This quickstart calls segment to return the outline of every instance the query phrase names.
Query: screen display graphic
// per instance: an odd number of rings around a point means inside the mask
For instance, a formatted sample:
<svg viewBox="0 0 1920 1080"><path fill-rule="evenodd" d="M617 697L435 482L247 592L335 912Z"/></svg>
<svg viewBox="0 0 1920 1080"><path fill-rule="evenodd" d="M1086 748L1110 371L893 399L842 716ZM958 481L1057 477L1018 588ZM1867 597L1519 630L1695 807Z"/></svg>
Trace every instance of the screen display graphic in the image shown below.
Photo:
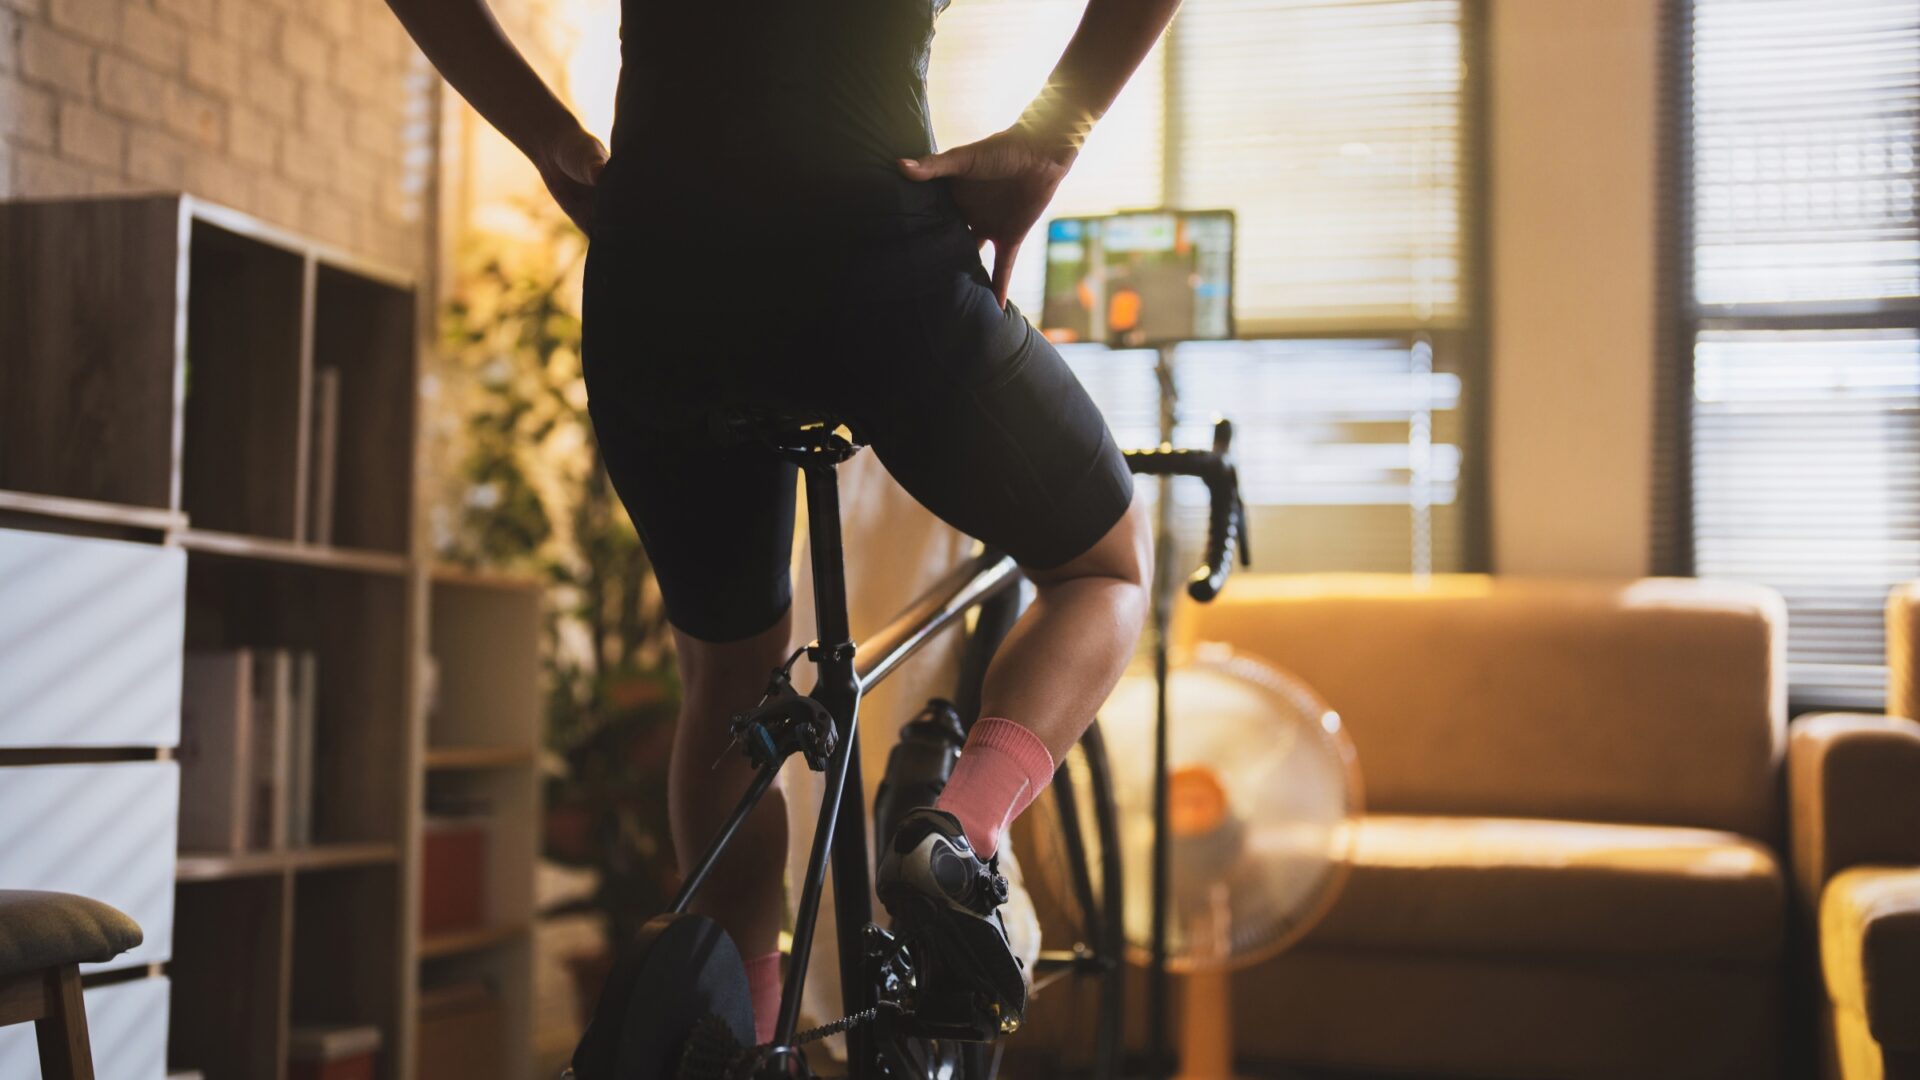
<svg viewBox="0 0 1920 1080"><path fill-rule="evenodd" d="M1058 343L1101 342L1117 347L1141 347L1185 341L1226 339L1233 336L1232 285L1234 219L1231 211L1129 211L1100 217L1059 218L1049 222L1042 326L1047 338Z"/></svg>

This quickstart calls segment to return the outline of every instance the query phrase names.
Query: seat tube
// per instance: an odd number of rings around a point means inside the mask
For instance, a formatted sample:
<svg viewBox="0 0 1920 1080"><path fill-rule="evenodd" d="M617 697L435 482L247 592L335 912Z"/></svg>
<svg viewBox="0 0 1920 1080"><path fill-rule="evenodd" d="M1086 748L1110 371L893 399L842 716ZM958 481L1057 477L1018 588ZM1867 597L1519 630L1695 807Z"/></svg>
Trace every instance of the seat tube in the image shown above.
<svg viewBox="0 0 1920 1080"><path fill-rule="evenodd" d="M848 1015L873 1007L877 991L866 974L865 933L872 920L870 869L857 717L860 694L847 608L844 554L836 469L832 464L819 463L806 466L806 489L817 633L822 652L811 696L825 705L836 722L840 754L844 756L844 777L839 784L837 820L830 845L843 1004ZM854 1078L871 1076L874 1058L870 1028L863 1024L848 1032L848 1059Z"/></svg>

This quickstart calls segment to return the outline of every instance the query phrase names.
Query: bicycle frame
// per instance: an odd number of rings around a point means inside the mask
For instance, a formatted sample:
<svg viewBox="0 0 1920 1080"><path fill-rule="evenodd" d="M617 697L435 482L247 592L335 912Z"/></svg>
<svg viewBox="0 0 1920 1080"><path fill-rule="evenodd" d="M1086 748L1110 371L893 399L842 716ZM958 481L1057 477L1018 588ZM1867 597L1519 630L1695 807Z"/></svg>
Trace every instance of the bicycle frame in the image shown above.
<svg viewBox="0 0 1920 1080"><path fill-rule="evenodd" d="M796 1032L800 1002L829 864L835 881L835 910L844 1011L851 1016L876 1007L875 989L865 972L865 935L872 916L869 851L864 827L841 827L843 820L862 822L867 811L859 761L858 714L861 696L971 609L1019 580L1021 572L1011 557L989 550L962 562L857 649L849 632L836 466L858 449L828 436L808 445L779 448L800 465L805 478L817 638L807 649L819 676L808 695L830 714L837 739L826 766L823 796L801 891L774 1043L790 1047ZM681 888L670 910L683 913L742 823L771 786L784 758L765 764ZM854 1080L871 1075L876 1062L869 1028L861 1026L848 1031L848 1063Z"/></svg>
<svg viewBox="0 0 1920 1080"><path fill-rule="evenodd" d="M826 711L836 738L825 764L826 781L801 893L774 1037L776 1047L793 1047L801 998L829 864L836 884L835 912L845 1016L863 1016L878 1005L874 980L867 978L867 927L872 924L871 866L864 827L840 828L842 814L863 822L867 811L859 761L858 710L861 696L966 613L1019 580L1022 573L1010 556L989 549L960 564L869 639L866 653L859 656L849 631L837 467L861 449L822 425L790 432L772 447L805 474L817 637L804 651L816 666L817 680L806 696ZM1231 424L1217 420L1212 451L1179 450L1169 446L1127 453L1132 471L1151 475L1194 475L1206 480L1212 493L1207 560L1188 580L1188 591L1198 602L1210 601L1224 583L1237 553L1245 563L1245 514L1230 457ZM771 754L676 896L671 912L683 913L746 817L770 788L788 752ZM847 1031L849 1075L855 1080L871 1077L878 1065L870 1027L858 1024ZM1109 909L1095 939L1117 961L1120 929L1117 906ZM1118 1031L1118 994L1112 994L1102 1022ZM1098 1056L1110 1068L1118 1048L1104 1038ZM1075 889L1090 912L1090 880L1075 880ZM1077 957L1051 957L1050 966L1077 967ZM1119 901L1116 875L1103 881L1108 896ZM1068 821L1069 845L1080 848L1077 822ZM1159 729L1164 740L1164 696ZM1158 673L1164 694L1164 666Z"/></svg>

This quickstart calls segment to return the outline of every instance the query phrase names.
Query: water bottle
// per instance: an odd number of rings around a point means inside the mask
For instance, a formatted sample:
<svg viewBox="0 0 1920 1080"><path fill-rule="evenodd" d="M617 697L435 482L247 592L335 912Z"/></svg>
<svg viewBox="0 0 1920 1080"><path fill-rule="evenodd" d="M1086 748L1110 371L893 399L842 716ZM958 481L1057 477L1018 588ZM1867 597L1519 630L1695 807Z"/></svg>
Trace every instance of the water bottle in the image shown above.
<svg viewBox="0 0 1920 1080"><path fill-rule="evenodd" d="M950 776L966 738L959 714L952 701L935 697L903 729L889 756L886 769L874 802L875 841L882 845L890 841L900 819L913 809L933 805Z"/></svg>

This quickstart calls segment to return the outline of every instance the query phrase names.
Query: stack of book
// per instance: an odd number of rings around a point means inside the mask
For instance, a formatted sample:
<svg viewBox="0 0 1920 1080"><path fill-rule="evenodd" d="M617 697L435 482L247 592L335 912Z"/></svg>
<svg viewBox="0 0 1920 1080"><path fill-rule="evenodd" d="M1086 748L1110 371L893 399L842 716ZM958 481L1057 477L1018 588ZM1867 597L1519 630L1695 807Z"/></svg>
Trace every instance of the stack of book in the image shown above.
<svg viewBox="0 0 1920 1080"><path fill-rule="evenodd" d="M239 648L188 652L184 668L181 739L178 754L181 773L179 844L183 851L233 853L307 846L313 842L313 785L317 696L317 664L313 652L278 648Z"/></svg>

